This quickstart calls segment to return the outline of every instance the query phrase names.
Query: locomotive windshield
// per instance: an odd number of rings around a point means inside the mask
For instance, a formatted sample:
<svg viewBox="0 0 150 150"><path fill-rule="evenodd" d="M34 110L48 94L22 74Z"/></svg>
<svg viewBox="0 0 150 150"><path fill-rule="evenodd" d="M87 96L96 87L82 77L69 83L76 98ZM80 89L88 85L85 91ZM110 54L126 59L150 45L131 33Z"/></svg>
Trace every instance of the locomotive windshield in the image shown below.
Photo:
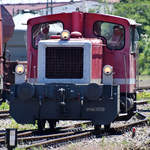
<svg viewBox="0 0 150 150"><path fill-rule="evenodd" d="M41 40L50 39L50 37L53 35L59 35L63 30L63 23L61 22L47 22L45 23L38 24L34 26L33 25L32 32L32 40L33 46L36 50L38 46L38 42Z"/></svg>
<svg viewBox="0 0 150 150"><path fill-rule="evenodd" d="M106 22L97 21L94 25L93 28L94 33L96 36L105 38L107 42L107 47L110 49L120 50L124 47L125 41L124 42L125 36L125 34L123 26L118 24Z"/></svg>

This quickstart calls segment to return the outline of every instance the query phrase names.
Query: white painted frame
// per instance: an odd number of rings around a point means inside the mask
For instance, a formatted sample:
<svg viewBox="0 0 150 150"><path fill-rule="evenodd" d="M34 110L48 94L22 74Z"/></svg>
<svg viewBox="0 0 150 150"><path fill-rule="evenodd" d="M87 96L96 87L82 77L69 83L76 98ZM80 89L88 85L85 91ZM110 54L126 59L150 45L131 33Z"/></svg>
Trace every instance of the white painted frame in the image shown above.
<svg viewBox="0 0 150 150"><path fill-rule="evenodd" d="M91 75L92 57L92 45L90 41L88 40L78 41L80 40L70 40L66 41L58 40L41 40L38 45L38 71L37 82L40 83L66 83L83 84L89 84L91 79ZM46 57L45 59L46 51L46 47L83 47L84 52L83 67L83 78L79 79L49 79L45 77L46 72L45 68L46 62L45 63Z"/></svg>

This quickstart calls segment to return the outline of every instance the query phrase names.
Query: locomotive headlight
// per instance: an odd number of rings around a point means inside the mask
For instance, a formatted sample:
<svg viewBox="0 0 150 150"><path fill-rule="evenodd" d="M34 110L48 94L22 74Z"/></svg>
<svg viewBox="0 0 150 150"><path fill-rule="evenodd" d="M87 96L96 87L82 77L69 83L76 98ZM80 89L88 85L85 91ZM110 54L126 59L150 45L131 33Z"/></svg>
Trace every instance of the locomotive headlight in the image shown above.
<svg viewBox="0 0 150 150"><path fill-rule="evenodd" d="M107 75L111 75L113 71L113 70L112 66L108 65L105 65L103 69L104 74Z"/></svg>
<svg viewBox="0 0 150 150"><path fill-rule="evenodd" d="M22 75L24 73L25 69L23 65L20 64L16 66L15 71L18 75Z"/></svg>
<svg viewBox="0 0 150 150"><path fill-rule="evenodd" d="M64 40L68 40L70 37L70 32L67 30L65 30L61 32L61 39Z"/></svg>

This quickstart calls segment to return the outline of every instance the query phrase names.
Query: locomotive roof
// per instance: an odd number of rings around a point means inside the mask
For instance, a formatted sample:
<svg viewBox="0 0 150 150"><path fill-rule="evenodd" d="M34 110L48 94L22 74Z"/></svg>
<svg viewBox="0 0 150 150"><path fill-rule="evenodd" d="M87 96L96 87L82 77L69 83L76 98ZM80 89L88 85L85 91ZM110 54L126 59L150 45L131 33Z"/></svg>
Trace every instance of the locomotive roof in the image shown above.
<svg viewBox="0 0 150 150"><path fill-rule="evenodd" d="M123 17L114 15L107 14L100 14L105 16L106 15L106 16L115 17L122 19L123 19L127 20L130 25L141 26L141 24L137 23L135 20Z"/></svg>
<svg viewBox="0 0 150 150"><path fill-rule="evenodd" d="M112 17L125 20L130 24L128 25L140 26L142 25L138 23L137 24L135 20L123 17L119 16L112 15L108 14L101 14L103 13L99 14L100 15L110 17L108 16ZM35 18L31 18L33 19L29 19L27 24L29 24L30 20L37 19ZM61 14L71 14L69 13L58 13ZM93 13L85 13L87 14L95 14ZM54 14L52 15L56 15L58 14ZM94 13L97 14L98 16L98 13ZM42 17L44 16L39 16ZM80 11L79 13L81 13ZM84 13L86 12L82 12ZM39 18L39 17L38 16L38 18Z"/></svg>

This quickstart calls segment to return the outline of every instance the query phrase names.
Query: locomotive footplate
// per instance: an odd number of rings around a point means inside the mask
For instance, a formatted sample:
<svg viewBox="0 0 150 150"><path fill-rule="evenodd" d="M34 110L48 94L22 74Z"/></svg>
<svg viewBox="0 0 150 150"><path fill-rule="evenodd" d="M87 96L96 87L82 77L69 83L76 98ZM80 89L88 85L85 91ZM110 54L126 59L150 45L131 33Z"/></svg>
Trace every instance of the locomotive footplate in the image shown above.
<svg viewBox="0 0 150 150"><path fill-rule="evenodd" d="M10 102L10 113L17 122L22 124L27 123L33 123L39 119L43 119L50 120L48 119L63 120L92 120L94 124L108 124L114 121L119 113L120 109L120 103L119 86L105 85L98 85L94 83L87 85L63 84L57 84L57 83L41 85L32 85L28 83L24 83L22 84L13 86L11 90L11 94L9 98Z"/></svg>

